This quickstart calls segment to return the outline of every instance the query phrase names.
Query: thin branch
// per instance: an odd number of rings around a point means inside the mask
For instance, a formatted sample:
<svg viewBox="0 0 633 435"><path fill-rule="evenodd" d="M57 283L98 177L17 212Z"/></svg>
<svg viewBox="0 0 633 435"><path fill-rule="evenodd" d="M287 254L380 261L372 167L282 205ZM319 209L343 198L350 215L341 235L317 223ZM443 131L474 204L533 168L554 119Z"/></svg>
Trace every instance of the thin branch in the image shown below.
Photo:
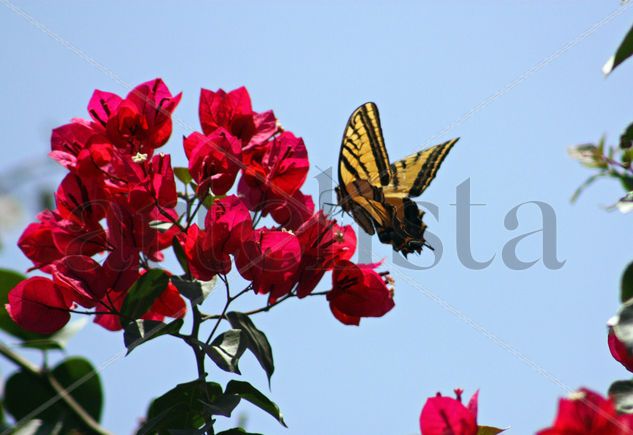
<svg viewBox="0 0 633 435"><path fill-rule="evenodd" d="M218 318L214 326L205 343L208 346L213 336L217 330L223 318L224 319L229 306L234 299L230 294L230 289L228 281L225 275L219 275L224 283L226 291L226 302L222 312Z"/></svg>
<svg viewBox="0 0 633 435"><path fill-rule="evenodd" d="M76 415L83 423L96 433L103 435L111 435L111 433L101 426L99 424L66 390L57 380L50 371L43 371L38 368L29 361L13 351L5 345L0 342L0 354L2 355L22 369L32 375L46 380L55 391L57 395Z"/></svg>

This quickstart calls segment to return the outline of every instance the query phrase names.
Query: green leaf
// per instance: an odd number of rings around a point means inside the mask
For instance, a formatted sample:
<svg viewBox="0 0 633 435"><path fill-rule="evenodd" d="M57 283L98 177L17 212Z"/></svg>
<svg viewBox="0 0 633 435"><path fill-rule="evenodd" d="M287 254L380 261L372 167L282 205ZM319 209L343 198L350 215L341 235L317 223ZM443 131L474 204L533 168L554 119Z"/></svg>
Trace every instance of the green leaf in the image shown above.
<svg viewBox="0 0 633 435"><path fill-rule="evenodd" d="M608 207L608 210L616 209L620 211L621 213L625 214L633 211L633 191L627 193L624 197L620 198L616 204L612 206Z"/></svg>
<svg viewBox="0 0 633 435"><path fill-rule="evenodd" d="M605 162L603 154L604 147L603 138L600 143L597 145L590 143L573 146L567 149L570 157L576 160L584 166L590 168L607 168L607 163Z"/></svg>
<svg viewBox="0 0 633 435"><path fill-rule="evenodd" d="M576 189L572 196L570 200L571 203L575 203L581 194L587 188L592 184L599 178L606 175L603 171L599 173L591 176Z"/></svg>
<svg viewBox="0 0 633 435"><path fill-rule="evenodd" d="M169 276L163 270L157 269L151 269L139 278L130 288L121 308L121 315L128 320L132 320L137 319L144 315L158 297L163 293L167 286L169 281Z"/></svg>
<svg viewBox="0 0 633 435"><path fill-rule="evenodd" d="M606 62L602 69L603 73L606 75L610 74L613 70L633 54L633 26L628 32L613 56Z"/></svg>
<svg viewBox="0 0 633 435"><path fill-rule="evenodd" d="M209 281L189 280L173 275L175 276L171 276L171 281L182 295L196 304L200 306L212 291L216 284L217 279L215 276Z"/></svg>
<svg viewBox="0 0 633 435"><path fill-rule="evenodd" d="M233 428L228 430L217 433L216 435L263 435L258 433L253 433L245 431L243 428Z"/></svg>
<svg viewBox="0 0 633 435"><path fill-rule="evenodd" d="M62 401L44 376L38 376L26 371L17 371L6 381L4 402L7 412L17 420L28 416L33 419L40 419L47 423L56 423L60 422L64 425L60 433L68 433L75 429L88 433L88 428L84 425L69 407ZM61 386L65 388L73 399L89 414L98 422L101 416L103 403L103 394L100 379L94 368L89 361L78 357L73 357L65 360L55 367L51 373ZM31 415L31 412L41 407L41 411L35 415Z"/></svg>
<svg viewBox="0 0 633 435"><path fill-rule="evenodd" d="M172 248L177 259L181 267L186 274L190 273L189 272L189 268L187 259L184 250L176 237L174 237L172 241Z"/></svg>
<svg viewBox="0 0 633 435"><path fill-rule="evenodd" d="M240 329L245 332L247 339L246 346L255 356L267 375L269 383L274 370L274 364L272 350L268 341L264 333L255 327L248 315L238 312L229 312L225 315L234 329Z"/></svg>
<svg viewBox="0 0 633 435"><path fill-rule="evenodd" d="M616 408L618 412L628 414L633 414L633 381L625 380L614 382L609 388L608 395L615 403Z"/></svg>
<svg viewBox="0 0 633 435"><path fill-rule="evenodd" d="M621 302L623 303L627 301L633 297L633 262L630 262L624 271L621 278Z"/></svg>
<svg viewBox="0 0 633 435"><path fill-rule="evenodd" d="M629 351L629 352L633 352L633 301L630 300L622 305L617 315L609 321L609 325L613 327L613 331L620 342L624 343Z"/></svg>
<svg viewBox="0 0 633 435"><path fill-rule="evenodd" d="M478 428L477 435L495 435L505 431L507 429L502 429L494 427L488 426L478 426Z"/></svg>
<svg viewBox="0 0 633 435"><path fill-rule="evenodd" d="M187 167L175 167L173 170L175 175L182 183L186 184L190 183L193 179Z"/></svg>
<svg viewBox="0 0 633 435"><path fill-rule="evenodd" d="M179 332L184 322L184 319L176 319L168 324L154 320L141 320L139 319L127 324L124 329L124 344L128 350L128 354L134 349L140 345L161 335L172 334Z"/></svg>
<svg viewBox="0 0 633 435"><path fill-rule="evenodd" d="M203 402L213 402L223 395L222 388L219 384L211 382L203 383L197 380L191 382L180 384L163 395L152 401L149 408L146 422L137 433L140 434L147 434L159 431L189 429L198 429L205 423L204 416L208 413Z"/></svg>
<svg viewBox="0 0 633 435"><path fill-rule="evenodd" d="M203 201L203 206L207 209L208 209L212 206L216 199L220 199L224 197L224 195L219 196L215 196L210 194L206 196Z"/></svg>
<svg viewBox="0 0 633 435"><path fill-rule="evenodd" d="M217 336L209 346L203 345L205 352L218 367L225 371L234 373L241 374L238 365L239 359L243 354L246 349L246 344L248 340L244 331L240 329L231 329Z"/></svg>
<svg viewBox="0 0 633 435"><path fill-rule="evenodd" d="M171 222L167 222L158 220L154 220L154 221L149 222L148 226L153 229L155 229L159 231L160 232L165 232L172 228L175 225Z"/></svg>
<svg viewBox="0 0 633 435"><path fill-rule="evenodd" d="M248 401L271 415L285 427L287 427L278 406L253 386L247 382L232 380L226 386L225 394L235 394Z"/></svg>

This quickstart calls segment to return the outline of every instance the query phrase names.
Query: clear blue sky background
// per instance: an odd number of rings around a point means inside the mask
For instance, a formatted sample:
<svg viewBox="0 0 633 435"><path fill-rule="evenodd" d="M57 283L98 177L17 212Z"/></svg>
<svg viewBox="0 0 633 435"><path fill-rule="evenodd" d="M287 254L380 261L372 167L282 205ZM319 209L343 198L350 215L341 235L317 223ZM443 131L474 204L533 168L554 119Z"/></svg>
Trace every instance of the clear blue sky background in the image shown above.
<svg viewBox="0 0 633 435"><path fill-rule="evenodd" d="M332 317L324 299L292 301L254 319L273 345L277 369L270 394L287 416L287 431L259 410L243 404L235 414L248 413L248 429L268 434L416 434L420 409L426 397L462 386L468 396L480 388L480 422L505 427L513 434L526 434L548 425L555 414L557 398L567 393L552 378L571 388L586 386L605 393L611 381L629 376L607 353L605 321L617 310L619 277L631 256L631 217L602 210L621 193L615 181L600 182L572 206L569 195L589 173L566 156L567 145L596 140L605 132L612 144L631 119L632 64L625 64L606 80L600 70L631 25L633 10L628 10L440 138L462 137L424 198L440 207L440 222L427 218L432 232L441 238L445 251L439 265L427 271L413 271L393 266L391 250L374 242L374 259L383 257L396 278L396 308L383 318L363 321L360 328L344 327ZM176 127L171 142L163 149L184 163L180 137L197 128L198 88L249 87L256 110L274 109L284 126L305 139L312 163L311 175L336 164L341 134L348 115L359 104L372 99L380 106L387 146L393 159L417 151L421 144L616 9L619 1L521 1L383 2L207 2L179 4L163 2L17 2L32 17L132 85L161 76L172 91L185 93L175 116L191 128ZM128 91L106 74L0 4L0 57L3 61L0 78L2 132L0 169L4 171L26 162L39 163L48 151L50 129L75 117L86 117L85 107L94 87L124 94ZM73 340L68 353L85 355L101 367L106 396L104 425L117 433L130 433L152 397L196 376L190 349L175 340L163 337L108 365L109 358L124 351L122 337L90 324ZM512 237L541 227L539 211L531 205L520 211L517 231L505 230L504 217L512 207L534 199L554 206L558 220L558 256L567 262L560 270L547 270L541 262L524 271L508 270L500 259L502 246ZM469 271L457 260L455 241L455 187L470 177L473 202L488 204L472 210L472 247L477 260L497 256L487 270ZM0 265L25 270L29 264L14 246L20 228L5 236ZM14 193L25 200L47 181L52 189L63 171L48 169L49 176L15 187ZM241 362L245 378L266 391L266 378L251 356ZM518 249L522 259L538 259L542 248L537 236ZM472 325L474 321L525 356L508 351ZM464 315L453 314L430 296L430 291ZM204 309L219 311L220 300L211 298ZM244 307L258 307L265 299L252 296ZM309 177L305 190L316 194L317 180ZM228 378L209 365L212 375L224 383ZM14 368L1 360L3 377ZM552 375L540 374L526 358ZM430 258L424 257L411 260L419 265Z"/></svg>

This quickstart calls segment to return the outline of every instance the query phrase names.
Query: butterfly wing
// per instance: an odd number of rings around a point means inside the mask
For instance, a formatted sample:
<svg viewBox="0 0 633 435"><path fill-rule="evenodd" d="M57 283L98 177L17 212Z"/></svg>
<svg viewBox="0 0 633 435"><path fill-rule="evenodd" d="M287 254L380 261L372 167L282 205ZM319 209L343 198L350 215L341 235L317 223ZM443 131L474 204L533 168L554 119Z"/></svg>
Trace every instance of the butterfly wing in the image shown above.
<svg viewBox="0 0 633 435"><path fill-rule="evenodd" d="M345 129L339 159L339 185L337 189L339 203L344 210L350 213L356 222L370 235L377 233L381 242L391 244L395 250L406 254L414 252L419 253L425 244L424 233L426 226L422 220L424 212L409 198L418 196L426 189L436 174L445 157L458 139L454 139L432 147L390 164L382 133L378 111L374 103L365 103L352 113Z"/></svg>
<svg viewBox="0 0 633 435"><path fill-rule="evenodd" d="M385 146L377 107L374 103L368 102L357 108L350 117L344 132L339 159L339 184L345 186L359 179L366 180L375 186L387 185L391 178L391 169L387 152Z"/></svg>
<svg viewBox="0 0 633 435"><path fill-rule="evenodd" d="M459 138L455 138L445 142L428 148L391 164L391 178L388 184L383 189L385 197L395 197L399 198L414 197L421 195L435 177L443 161Z"/></svg>

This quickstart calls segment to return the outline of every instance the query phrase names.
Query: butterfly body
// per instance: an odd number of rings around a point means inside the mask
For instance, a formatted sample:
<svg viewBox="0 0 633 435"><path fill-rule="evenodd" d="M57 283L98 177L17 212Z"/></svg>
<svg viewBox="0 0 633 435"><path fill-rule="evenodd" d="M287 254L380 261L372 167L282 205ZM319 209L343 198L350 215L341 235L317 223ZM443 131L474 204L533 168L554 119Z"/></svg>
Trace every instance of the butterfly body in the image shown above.
<svg viewBox="0 0 633 435"><path fill-rule="evenodd" d="M353 112L347 124L343 137L339 159L339 185L336 189L338 204L370 235L377 234L382 243L391 244L394 250L406 255L413 252L420 253L426 243L424 237L425 225L422 220L424 213L411 198L419 196L428 186L451 148L457 142L457 138L421 151L391 164L385 146L377 108L374 103L365 103Z"/></svg>

